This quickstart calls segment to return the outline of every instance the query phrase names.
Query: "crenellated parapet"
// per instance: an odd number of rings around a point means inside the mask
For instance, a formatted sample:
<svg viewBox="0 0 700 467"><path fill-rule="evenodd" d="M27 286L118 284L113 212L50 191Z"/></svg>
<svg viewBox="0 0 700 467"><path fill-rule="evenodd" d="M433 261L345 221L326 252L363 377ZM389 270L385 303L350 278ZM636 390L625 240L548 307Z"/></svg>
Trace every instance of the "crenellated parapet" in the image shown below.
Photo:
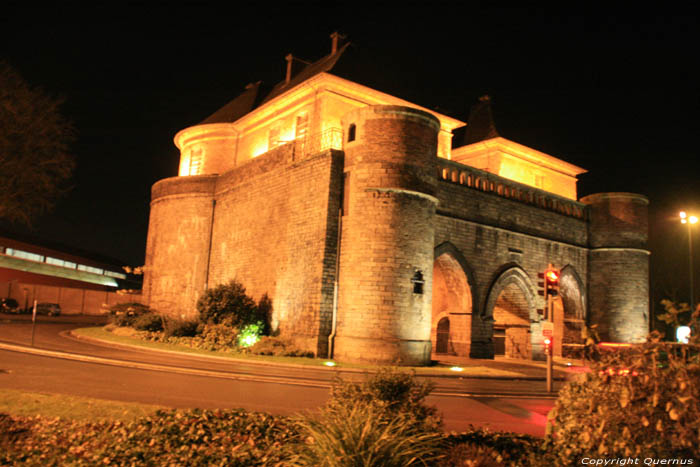
<svg viewBox="0 0 700 467"><path fill-rule="evenodd" d="M586 219L586 205L582 203L519 183L488 172L448 160L438 159L438 179L451 182L469 188L496 195L500 197L516 201L560 214L584 220Z"/></svg>

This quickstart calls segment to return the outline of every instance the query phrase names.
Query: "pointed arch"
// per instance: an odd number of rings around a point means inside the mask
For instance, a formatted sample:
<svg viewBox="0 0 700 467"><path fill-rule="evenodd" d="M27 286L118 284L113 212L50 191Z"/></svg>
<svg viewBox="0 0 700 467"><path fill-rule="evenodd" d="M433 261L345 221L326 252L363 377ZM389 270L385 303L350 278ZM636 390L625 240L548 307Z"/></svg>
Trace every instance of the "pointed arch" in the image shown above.
<svg viewBox="0 0 700 467"><path fill-rule="evenodd" d="M472 311L476 302L474 295L474 281L472 271L463 255L453 244L446 242L434 249L433 283L432 288L433 295L432 306L431 337L434 352L444 353L446 349L448 353L463 356L468 356L470 351ZM440 323L444 326L449 322L449 327L443 329L440 335Z"/></svg>
<svg viewBox="0 0 700 467"><path fill-rule="evenodd" d="M575 268L570 264L561 269L560 290L563 302L565 317L582 320L586 321L586 300L584 284Z"/></svg>
<svg viewBox="0 0 700 467"><path fill-rule="evenodd" d="M473 269L469 264L467 260L461 252L455 245L448 241L446 241L437 246L434 251L434 260L437 260L442 254L448 254L458 262L462 270L466 276L468 284L470 285L471 299L471 309L475 310L476 306L479 302L479 297L476 289L473 284L476 284Z"/></svg>
<svg viewBox="0 0 700 467"><path fill-rule="evenodd" d="M561 269L560 284L560 291L561 301L563 309L561 315L561 323L555 323L555 337L561 341L561 356L577 355L581 348L576 347L582 343L582 331L586 324L586 298L584 285L579 275L573 266L568 265Z"/></svg>
<svg viewBox="0 0 700 467"><path fill-rule="evenodd" d="M535 335L532 331L532 323L537 322L538 318L536 306L536 290L528 275L520 266L511 264L503 267L492 283L488 293L482 321L490 330L491 338L489 342L493 354L499 353L511 357L528 359L532 358L535 345Z"/></svg>

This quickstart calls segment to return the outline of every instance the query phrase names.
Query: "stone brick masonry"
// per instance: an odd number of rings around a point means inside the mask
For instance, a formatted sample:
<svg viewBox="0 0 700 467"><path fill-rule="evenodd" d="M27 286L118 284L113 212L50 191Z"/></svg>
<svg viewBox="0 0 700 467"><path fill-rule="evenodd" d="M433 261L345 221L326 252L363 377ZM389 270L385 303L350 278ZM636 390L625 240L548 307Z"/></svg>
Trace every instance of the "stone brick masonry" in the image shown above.
<svg viewBox="0 0 700 467"><path fill-rule="evenodd" d="M505 353L526 358L542 358L541 340L544 300L538 293L538 274L552 264L562 271L561 298L556 300L555 347L560 354L576 341L576 334L583 324L598 324L604 340L632 342L642 339L648 327L648 269L646 199L639 195L616 193L594 195L577 202L437 157L438 120L427 112L400 106L369 106L352 111L343 118L343 149L300 156L291 144L283 145L222 174L169 178L153 185L144 293L153 307L181 317L194 316L197 297L207 288L237 278L256 299L267 294L273 302L273 326L319 356L331 355L343 361L426 364L434 351L438 320L449 330L448 352L491 359L498 348L493 329L504 329Z"/></svg>

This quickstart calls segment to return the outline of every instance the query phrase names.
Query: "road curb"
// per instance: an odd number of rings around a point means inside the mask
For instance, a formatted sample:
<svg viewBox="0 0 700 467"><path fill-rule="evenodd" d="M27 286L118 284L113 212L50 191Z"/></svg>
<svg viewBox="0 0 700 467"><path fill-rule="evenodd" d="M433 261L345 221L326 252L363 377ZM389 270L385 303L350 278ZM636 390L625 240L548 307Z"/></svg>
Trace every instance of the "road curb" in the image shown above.
<svg viewBox="0 0 700 467"><path fill-rule="evenodd" d="M64 352L37 348L0 342L0 350L4 350L62 359L129 368L182 374L240 380L266 382L330 388L331 383L301 381L292 379L257 375L250 375L228 372L171 366L129 361Z"/></svg>
<svg viewBox="0 0 700 467"><path fill-rule="evenodd" d="M341 365L332 367L320 365L316 366L287 363L273 362L262 360L251 360L232 357L223 357L212 355L194 354L172 350L156 349L123 343L117 343L100 339L93 337L83 336L76 334L72 331L67 332L71 337L75 339L115 348L123 348L193 357L230 362L252 364L250 363L260 364L272 367L287 368L313 369L334 372L338 371L361 374L371 374L376 372L376 370L345 367ZM524 375L513 376L497 375L480 375L462 374L458 372L452 374L421 372L415 375L421 377L456 379L468 378L471 379L486 379L501 380L546 381L545 376L539 377ZM564 381L564 378L556 377L554 381Z"/></svg>

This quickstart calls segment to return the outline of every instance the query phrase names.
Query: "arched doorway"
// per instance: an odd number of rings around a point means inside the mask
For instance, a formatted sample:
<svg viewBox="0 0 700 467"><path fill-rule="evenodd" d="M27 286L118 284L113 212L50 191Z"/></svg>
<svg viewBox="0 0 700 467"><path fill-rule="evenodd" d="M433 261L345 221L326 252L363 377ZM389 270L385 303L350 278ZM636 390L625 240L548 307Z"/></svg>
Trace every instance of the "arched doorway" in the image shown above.
<svg viewBox="0 0 700 467"><path fill-rule="evenodd" d="M431 337L434 353L469 356L470 351L472 316L472 295L467 273L464 267L464 260L456 249L449 244L442 244L436 251L436 257L433 268L432 305L432 333Z"/></svg>
<svg viewBox="0 0 700 467"><path fill-rule="evenodd" d="M487 317L491 315L493 326L493 354L512 358L531 359L533 354L531 323L536 313L534 306L534 296L530 282L524 271L516 266L502 273L492 286L487 303Z"/></svg>
<svg viewBox="0 0 700 467"><path fill-rule="evenodd" d="M447 354L449 350L449 345L450 323L448 317L444 317L438 321L436 332L436 348L435 353L440 354Z"/></svg>

